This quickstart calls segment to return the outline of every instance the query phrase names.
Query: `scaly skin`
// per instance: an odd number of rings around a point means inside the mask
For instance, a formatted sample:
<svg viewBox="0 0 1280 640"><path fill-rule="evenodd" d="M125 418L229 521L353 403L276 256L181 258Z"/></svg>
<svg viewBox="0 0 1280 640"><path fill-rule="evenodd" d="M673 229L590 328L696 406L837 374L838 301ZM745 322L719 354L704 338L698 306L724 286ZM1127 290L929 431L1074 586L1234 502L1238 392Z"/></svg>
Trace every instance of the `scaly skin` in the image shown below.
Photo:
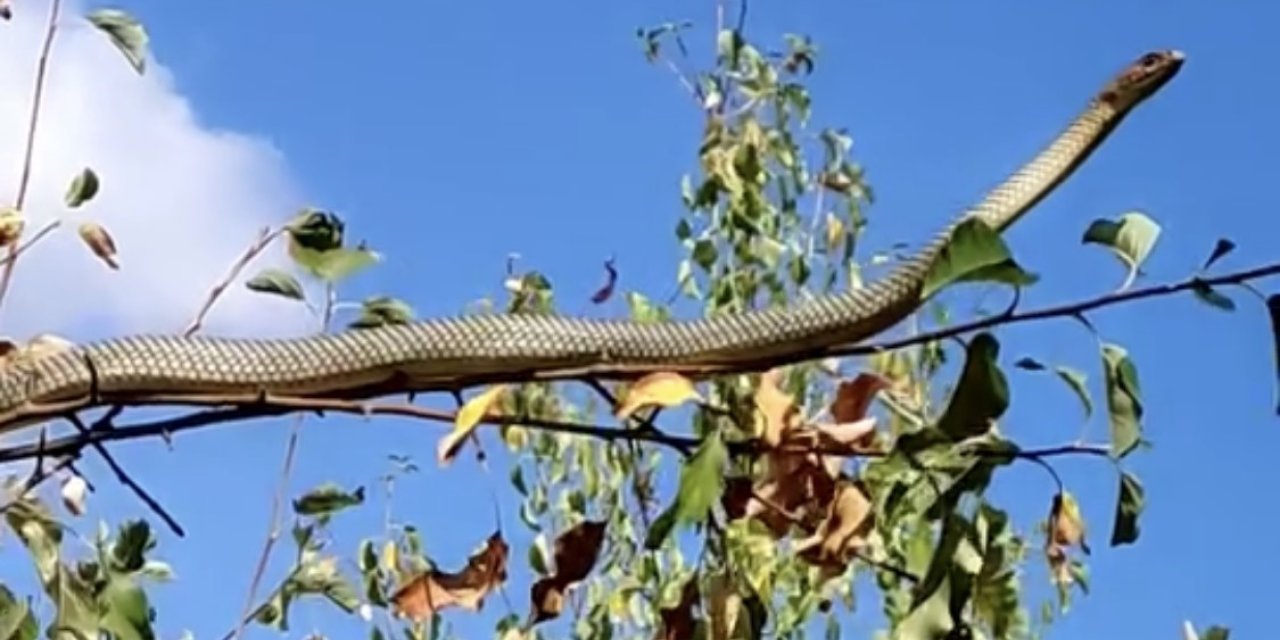
<svg viewBox="0 0 1280 640"><path fill-rule="evenodd" d="M887 276L861 289L830 295L789 307L778 307L710 318L646 324L622 320L596 320L567 317L501 314L429 319L410 324L292 339L266 340L168 336L124 336L9 365L0 375L0 433L77 408L111 405L113 400L274 396L335 396L351 398L395 392L453 389L477 383L594 376L619 377L660 370L702 373L729 370L767 359L800 361L830 346L856 343L884 331L921 307L924 279L958 224L975 216L997 231L1004 231L1080 166L1131 110L1162 87L1182 67L1183 55L1175 50L1146 53L1112 80L1050 145L942 231L918 253Z"/></svg>

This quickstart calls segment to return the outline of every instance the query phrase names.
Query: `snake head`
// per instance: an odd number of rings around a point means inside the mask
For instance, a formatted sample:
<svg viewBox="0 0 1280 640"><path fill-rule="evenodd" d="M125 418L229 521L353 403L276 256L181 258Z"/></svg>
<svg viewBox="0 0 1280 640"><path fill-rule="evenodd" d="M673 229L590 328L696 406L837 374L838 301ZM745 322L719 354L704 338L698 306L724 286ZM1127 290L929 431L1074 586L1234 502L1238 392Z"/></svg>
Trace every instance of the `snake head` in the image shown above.
<svg viewBox="0 0 1280 640"><path fill-rule="evenodd" d="M1128 66L1102 90L1097 99L1120 111L1127 111L1154 93L1175 76L1184 63L1185 56L1181 51L1169 49L1149 52Z"/></svg>

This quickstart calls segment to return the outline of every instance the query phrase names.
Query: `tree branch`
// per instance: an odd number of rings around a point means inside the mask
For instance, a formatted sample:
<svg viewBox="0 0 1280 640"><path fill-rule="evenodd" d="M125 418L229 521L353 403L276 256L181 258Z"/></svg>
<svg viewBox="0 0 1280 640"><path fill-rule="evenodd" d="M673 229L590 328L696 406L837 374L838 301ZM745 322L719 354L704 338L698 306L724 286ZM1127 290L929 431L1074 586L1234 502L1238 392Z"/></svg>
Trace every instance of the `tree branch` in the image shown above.
<svg viewBox="0 0 1280 640"><path fill-rule="evenodd" d="M262 227L257 238L232 265L226 276L214 285L197 313L182 333L185 336L191 336L201 329L204 321L211 309L227 288L251 261L279 236L283 229L273 230L269 227Z"/></svg>

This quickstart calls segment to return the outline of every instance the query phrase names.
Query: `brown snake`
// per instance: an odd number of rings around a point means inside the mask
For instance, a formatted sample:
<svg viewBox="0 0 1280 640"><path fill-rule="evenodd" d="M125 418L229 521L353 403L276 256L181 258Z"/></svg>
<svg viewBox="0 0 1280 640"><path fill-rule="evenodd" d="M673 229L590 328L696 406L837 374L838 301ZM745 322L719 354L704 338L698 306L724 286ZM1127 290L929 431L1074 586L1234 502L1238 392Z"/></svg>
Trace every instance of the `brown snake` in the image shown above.
<svg viewBox="0 0 1280 640"><path fill-rule="evenodd" d="M268 340L170 336L134 336L105 340L10 364L0 372L0 433L77 409L135 401L208 403L218 398L332 396L354 398L388 393L452 389L479 383L579 377L625 377L657 370L704 373L730 370L768 359L798 361L829 347L855 343L888 329L921 307L926 276L960 222L975 216L997 231L1005 230L1078 168L1130 111L1170 80L1182 66L1183 54L1168 49L1145 54L1109 82L1051 144L943 230L933 240L887 276L864 287L796 304L705 318L654 323L525 314L495 314L426 319L408 324L297 338Z"/></svg>

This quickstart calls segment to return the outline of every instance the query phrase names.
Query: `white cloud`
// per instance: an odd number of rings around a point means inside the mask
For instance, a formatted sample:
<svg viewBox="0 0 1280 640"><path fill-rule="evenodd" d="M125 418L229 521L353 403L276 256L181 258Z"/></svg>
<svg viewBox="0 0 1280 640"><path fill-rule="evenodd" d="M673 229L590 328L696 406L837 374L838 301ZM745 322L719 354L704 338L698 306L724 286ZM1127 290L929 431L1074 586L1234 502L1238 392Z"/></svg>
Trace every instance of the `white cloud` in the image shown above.
<svg viewBox="0 0 1280 640"><path fill-rule="evenodd" d="M185 99L175 91L167 70L150 58L146 74L139 77L106 37L81 18L79 2L66 4L51 61L26 208L29 231L61 216L65 225L21 258L0 319L0 334L22 339L47 330L77 341L124 333L180 331L210 290L265 224L277 224L305 204L278 151L265 140L204 126ZM14 21L0 26L0 203L11 204L16 197L33 82L47 4L19 3ZM250 292L239 283L230 287L206 323L207 332L228 335L275 335L305 331L311 323L301 306ZM109 228L120 252L121 270L110 271L82 245L74 230L85 218L97 221ZM62 198L72 178L87 165L101 177L102 191L85 208L69 211ZM278 248L260 257L241 277L284 258Z"/></svg>

